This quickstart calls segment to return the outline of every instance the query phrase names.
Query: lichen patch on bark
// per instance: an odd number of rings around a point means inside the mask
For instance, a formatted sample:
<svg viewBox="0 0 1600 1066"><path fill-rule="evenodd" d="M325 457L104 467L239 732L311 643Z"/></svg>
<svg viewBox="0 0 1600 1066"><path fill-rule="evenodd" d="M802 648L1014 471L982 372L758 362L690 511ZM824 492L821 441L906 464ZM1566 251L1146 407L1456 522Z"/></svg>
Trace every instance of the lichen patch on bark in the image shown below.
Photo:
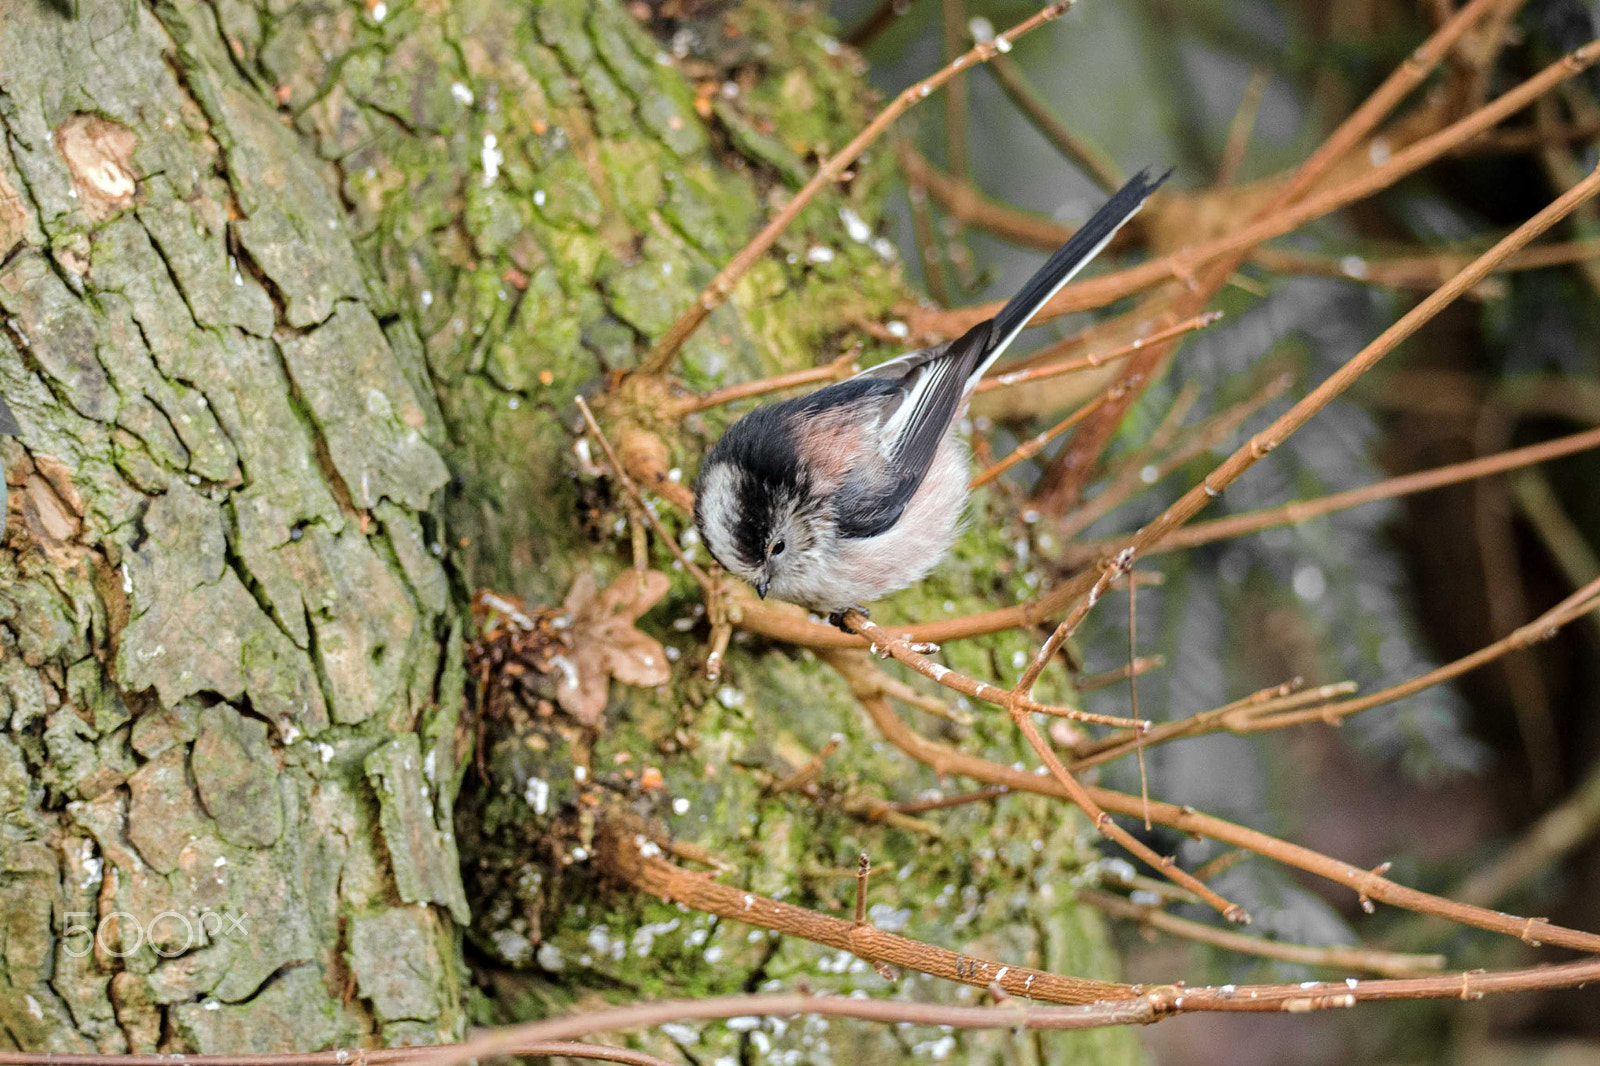
<svg viewBox="0 0 1600 1066"><path fill-rule="evenodd" d="M133 167L133 157L139 141L132 129L99 115L79 112L57 127L54 140L69 170L73 187L90 218L98 222L109 218L132 203L138 188L138 179Z"/></svg>

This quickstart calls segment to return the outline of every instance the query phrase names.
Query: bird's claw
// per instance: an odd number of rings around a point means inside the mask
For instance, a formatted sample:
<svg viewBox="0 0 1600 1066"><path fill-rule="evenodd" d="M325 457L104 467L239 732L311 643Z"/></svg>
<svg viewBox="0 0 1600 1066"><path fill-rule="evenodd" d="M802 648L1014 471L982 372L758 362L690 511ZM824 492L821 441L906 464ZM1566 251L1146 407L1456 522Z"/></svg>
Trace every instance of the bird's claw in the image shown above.
<svg viewBox="0 0 1600 1066"><path fill-rule="evenodd" d="M861 615L870 619L870 612L867 608L860 606L853 606L831 612L828 616L828 623L837 628L842 632L854 635L855 631L847 626L844 621L845 615L852 611L858 611Z"/></svg>

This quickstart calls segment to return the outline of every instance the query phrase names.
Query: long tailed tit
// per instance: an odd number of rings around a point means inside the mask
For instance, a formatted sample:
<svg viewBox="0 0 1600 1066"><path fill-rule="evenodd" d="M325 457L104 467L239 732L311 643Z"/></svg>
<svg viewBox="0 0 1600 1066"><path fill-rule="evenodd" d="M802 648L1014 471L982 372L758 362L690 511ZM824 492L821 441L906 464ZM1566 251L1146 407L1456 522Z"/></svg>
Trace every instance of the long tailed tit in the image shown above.
<svg viewBox="0 0 1600 1066"><path fill-rule="evenodd" d="M1035 313L1110 241L1164 179L1141 172L1113 195L1029 280L995 317L979 324L954 341L904 354L803 397L757 408L730 427L706 456L697 481L695 522L708 549L723 566L752 584L763 598L769 595L824 613L838 626L846 610L917 582L944 557L957 534L968 493L968 453L955 428L973 388Z"/></svg>

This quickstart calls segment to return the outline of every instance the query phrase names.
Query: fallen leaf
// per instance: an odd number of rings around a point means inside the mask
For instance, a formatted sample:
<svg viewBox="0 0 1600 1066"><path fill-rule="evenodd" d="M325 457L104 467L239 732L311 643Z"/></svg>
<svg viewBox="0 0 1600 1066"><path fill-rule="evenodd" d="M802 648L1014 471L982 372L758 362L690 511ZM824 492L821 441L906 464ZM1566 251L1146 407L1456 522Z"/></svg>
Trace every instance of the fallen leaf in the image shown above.
<svg viewBox="0 0 1600 1066"><path fill-rule="evenodd" d="M636 628L635 621L661 599L671 584L661 572L628 570L602 591L589 573L579 574L560 609L524 606L518 599L481 589L473 601L481 634L470 655L475 668L507 685L529 666L552 679L558 706L588 727L598 726L608 701L610 680L634 686L657 686L670 680L670 668L661 644Z"/></svg>
<svg viewBox="0 0 1600 1066"><path fill-rule="evenodd" d="M664 596L671 583L664 574L654 571L626 571L602 592L590 574L579 574L562 607L571 620L571 669L557 686L557 699L562 708L586 725L597 725L608 700L609 678L634 686L653 686L665 683L671 677L663 646L634 627L637 619Z"/></svg>

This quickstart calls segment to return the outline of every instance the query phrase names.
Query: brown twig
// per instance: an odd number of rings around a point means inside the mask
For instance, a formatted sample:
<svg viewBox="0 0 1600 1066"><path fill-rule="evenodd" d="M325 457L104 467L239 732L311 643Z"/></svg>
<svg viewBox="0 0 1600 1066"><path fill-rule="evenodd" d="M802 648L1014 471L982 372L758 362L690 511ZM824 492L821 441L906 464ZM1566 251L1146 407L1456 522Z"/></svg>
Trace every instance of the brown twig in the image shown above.
<svg viewBox="0 0 1600 1066"><path fill-rule="evenodd" d="M628 495L665 545L708 595L715 593L715 586L707 574L686 556L671 533L665 527L646 502L640 489L628 475L583 397L579 396L575 400L589 431L601 448L610 467Z"/></svg>
<svg viewBox="0 0 1600 1066"><path fill-rule="evenodd" d="M879 930L865 921L865 895L858 893L856 920L840 919L708 879L680 868L649 851L646 839L635 828L605 823L596 837L596 860L605 871L637 890L717 916L850 952L871 964L883 963L982 988L996 980L1008 993L1058 1003L1083 1003L1128 995L1127 985L1076 978L982 959ZM864 889L864 876L858 868L858 889Z"/></svg>
<svg viewBox="0 0 1600 1066"><path fill-rule="evenodd" d="M858 370L859 350L853 349L820 366L717 389L703 395L684 398L675 404L672 414L678 417L715 407L787 389L842 380L850 376Z"/></svg>
<svg viewBox="0 0 1600 1066"><path fill-rule="evenodd" d="M1457 923L1524 940L1593 953L1600 952L1600 935L1556 926L1538 918L1524 918L1455 901L1398 884L1374 870L1361 868L1315 851L1186 807L1153 801L1149 807L1153 822L1240 848L1346 886L1371 903L1384 903L1410 911L1440 916ZM857 692L857 698L886 741L937 773L960 775L992 785L1004 785L1014 790L1070 800L1071 794L1057 778L996 763L920 736L895 714L880 694ZM1087 789L1093 801L1105 810L1137 818L1143 808L1139 797L1093 787Z"/></svg>
<svg viewBox="0 0 1600 1066"><path fill-rule="evenodd" d="M415 1063L423 1053L435 1054L443 1049L438 1046L340 1049L320 1052L243 1054L112 1054L0 1051L0 1066L178 1066L366 1066L391 1066ZM559 1058L620 1063L630 1066L674 1066L663 1059L632 1049L568 1040L531 1039L512 1041L503 1054L536 1059Z"/></svg>
<svg viewBox="0 0 1600 1066"><path fill-rule="evenodd" d="M929 811L947 809L972 803L987 802L1010 794L1010 789L1003 786L996 786L950 796L942 796L920 800L895 802L890 805L900 813L911 814L924 813Z"/></svg>
<svg viewBox="0 0 1600 1066"><path fill-rule="evenodd" d="M1145 548L1164 539L1323 409L1363 374L1461 294L1493 270L1499 262L1533 240L1600 191L1599 168L1507 236L1443 286L1424 299L1270 425L1258 433L1148 525L1132 536L1121 550L1101 560L1102 574L1097 579L1091 570L1085 577L1065 583L1055 594L1070 588L1078 603L1029 668L1033 676L1104 592L1103 582L1113 569L1125 570Z"/></svg>
<svg viewBox="0 0 1600 1066"><path fill-rule="evenodd" d="M1110 819L1058 759L1036 727L1031 716L1037 709L1027 694L1033 685L1030 680L1025 688L1020 684L1008 693L983 685L984 694L973 694L1006 707L1015 723L1053 776L1091 820L1097 830L1213 907L1230 921L1247 924L1250 918L1243 909L1220 896L1177 866L1173 859L1159 855ZM860 634L898 660L922 672L928 664L903 637L892 637L874 624L858 610L850 610L844 615L844 625ZM848 668L842 656L829 659L849 678Z"/></svg>
<svg viewBox="0 0 1600 1066"><path fill-rule="evenodd" d="M1024 211L995 202L982 194L969 183L939 169L906 142L901 142L898 152L902 170L908 183L922 189L954 218L1024 247L1053 251L1069 240L1076 229L1042 215Z"/></svg>
<svg viewBox="0 0 1600 1066"><path fill-rule="evenodd" d="M1600 447L1600 428L1429 470L1393 477L1363 487L1316 498L1293 502L1193 524L1177 529L1143 551L1145 555L1189 548L1242 536L1281 525L1296 525L1327 514L1368 503L1435 489L1540 463ZM1120 542L1107 540L1081 546L1085 554L1101 555Z"/></svg>
<svg viewBox="0 0 1600 1066"><path fill-rule="evenodd" d="M1149 730L1121 732L1083 745L1070 769L1079 771L1124 757L1131 752L1223 729L1229 729L1248 714L1256 712L1292 710L1309 705L1322 705L1337 697L1354 693L1357 687L1354 682L1341 682L1287 693L1283 691L1286 686L1273 687L1211 710L1201 712L1173 722L1162 723Z"/></svg>
<svg viewBox="0 0 1600 1066"><path fill-rule="evenodd" d="M1255 732L1314 722L1333 724L1343 718L1410 695L1459 676L1509 653L1549 639L1562 627L1600 608L1600 579L1596 579L1536 618L1499 640L1473 653L1401 683L1358 698L1301 711L1275 711L1256 714L1231 726L1236 732Z"/></svg>
<svg viewBox="0 0 1600 1066"><path fill-rule="evenodd" d="M1165 666L1165 658L1162 654L1135 658L1132 663L1126 664L1114 670L1098 674L1081 677L1075 681L1075 689L1080 694L1106 687L1128 680L1132 676L1137 676Z"/></svg>
<svg viewBox="0 0 1600 1066"><path fill-rule="evenodd" d="M879 5L850 30L846 37L846 42L856 49L863 49L882 31L909 12L914 0L881 0Z"/></svg>
<svg viewBox="0 0 1600 1066"><path fill-rule="evenodd" d="M1591 42L1542 70L1473 113L1393 153L1386 161L1339 185L1318 192L1221 237L1185 248L1140 266L1067 285L1030 320L1035 326L1063 315L1099 307L1162 282L1192 280L1197 267L1240 253L1295 229L1309 221L1364 198L1417 171L1600 60L1600 42ZM917 335L956 336L1000 311L999 301L965 307L910 315L912 329Z"/></svg>
<svg viewBox="0 0 1600 1066"><path fill-rule="evenodd" d="M716 276L688 310L673 324L642 362L639 372L648 376L664 372L695 329L730 297L734 286L766 253L793 220L826 188L831 187L873 142L899 116L971 65L983 63L1003 49L1008 50L1017 39L1061 15L1071 6L1072 0L1057 0L998 37L995 41L980 43L932 75L903 91L837 154L824 162L813 177Z"/></svg>
<svg viewBox="0 0 1600 1066"><path fill-rule="evenodd" d="M816 781L820 775L826 760L843 744L843 737L835 733L806 764L770 786L768 794L777 795L802 789Z"/></svg>
<svg viewBox="0 0 1600 1066"><path fill-rule="evenodd" d="M1130 458L1099 493L1060 519L1056 531L1062 539L1071 539L1148 487L1159 482L1186 463L1229 438L1264 406L1280 396L1294 380L1288 373L1273 377L1251 395L1205 420L1186 433L1186 439L1158 459L1151 456L1143 449ZM1165 447L1166 441L1157 442L1157 435L1152 435L1150 443L1157 449Z"/></svg>
<svg viewBox="0 0 1600 1066"><path fill-rule="evenodd" d="M1256 67L1251 73L1246 83L1241 100L1232 122L1213 184L1220 189L1234 183L1243 162L1265 92L1271 81L1272 72L1264 67Z"/></svg>
<svg viewBox="0 0 1600 1066"><path fill-rule="evenodd" d="M1019 65L1007 56L994 57L986 68L1013 104L1051 145L1107 193L1113 192L1125 182L1126 176L1112 159L1089 141L1071 131L1059 120L1028 83Z"/></svg>
<svg viewBox="0 0 1600 1066"><path fill-rule="evenodd" d="M1013 451L981 472L972 479L969 488L974 490L994 480L1015 466L1035 456L1048 444L1113 398L1113 391L1109 390L1079 408L1049 428L1020 443Z"/></svg>
<svg viewBox="0 0 1600 1066"><path fill-rule="evenodd" d="M1222 311L1209 311L1189 318L1178 324L1160 329L1116 348L1061 362L1031 365L1025 369L1001 372L985 379L974 389L974 395L998 389L1007 388L1051 377L1101 367L1112 361L1134 354L1149 345L1206 328L1225 317ZM1063 346L1076 344L1078 338L1070 338Z"/></svg>
<svg viewBox="0 0 1600 1066"><path fill-rule="evenodd" d="M1589 544L1583 532L1570 517L1544 472L1536 469L1524 469L1511 479L1511 489L1519 512L1571 584L1580 586L1600 574L1600 558ZM1590 615L1594 631L1600 635L1600 616Z"/></svg>
<svg viewBox="0 0 1600 1066"><path fill-rule="evenodd" d="M1014 705L1011 694L1001 687L984 683L934 661L921 653L905 635L892 633L878 626L857 611L853 615L861 623L850 627L869 643L869 647L891 657L941 685L983 702L1009 709ZM1043 704L1028 698L1016 702L1027 712L1096 724L1132 728L1147 724L1131 719L1090 713L1074 708ZM852 662L847 668L850 674L860 676L860 668ZM830 659L837 666L845 661ZM881 688L874 679L874 688Z"/></svg>
<svg viewBox="0 0 1600 1066"><path fill-rule="evenodd" d="M1069 1006L1040 1006L1012 999L998 1006L964 1006L800 993L741 994L690 1000L663 1000L607 1008L489 1030L457 1044L426 1047L270 1055L184 1055L185 1066L336 1066L341 1062L403 1062L420 1066L459 1066L475 1060L521 1054L525 1047L592 1034L637 1031L670 1023L745 1017L787 1017L801 1015L850 1018L883 1024L909 1024L973 1030L1067 1031L1151 1023L1185 1012L1252 1012L1293 1013L1354 1007L1357 1003L1421 999L1477 999L1485 995L1581 987L1600 979L1600 959L1494 972L1476 971L1430 977L1306 984L1203 987L1158 986L1121 999ZM79 1054L0 1051L0 1066L173 1066L170 1055Z"/></svg>
<svg viewBox="0 0 1600 1066"><path fill-rule="evenodd" d="M1093 889L1079 889L1077 895L1079 899L1110 915L1179 937L1230 951L1304 965L1401 977L1442 970L1446 961L1444 955L1421 955L1334 945L1320 947L1282 942L1218 928L1171 914L1157 906L1137 904L1121 896Z"/></svg>

